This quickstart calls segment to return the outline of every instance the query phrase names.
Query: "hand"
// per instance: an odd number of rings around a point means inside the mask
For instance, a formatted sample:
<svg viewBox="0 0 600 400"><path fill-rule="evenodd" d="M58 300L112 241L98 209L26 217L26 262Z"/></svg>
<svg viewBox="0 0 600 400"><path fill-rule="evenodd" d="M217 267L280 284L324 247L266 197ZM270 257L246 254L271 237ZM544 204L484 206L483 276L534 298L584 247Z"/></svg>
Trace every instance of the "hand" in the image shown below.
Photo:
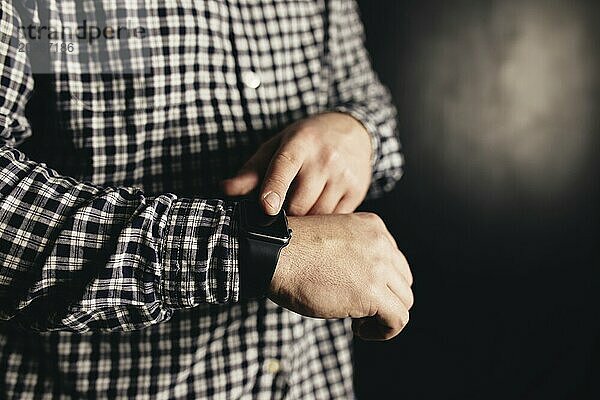
<svg viewBox="0 0 600 400"><path fill-rule="evenodd" d="M268 215L278 214L286 198L288 214L299 216L310 214L352 213L365 198L371 179L371 158L372 148L369 135L361 123L346 114L336 113L325 113L295 123L263 144L253 156L245 164L235 177L225 180L222 185L226 196L241 196L250 193L262 182L259 198L262 206Z"/></svg>
<svg viewBox="0 0 600 400"><path fill-rule="evenodd" d="M380 218L373 214L358 213L354 214L300 217L289 217L289 224L293 231L293 237L288 246L283 249L271 283L269 297L279 305L306 316L321 318L353 318L353 331L359 336L368 340L387 340L397 335L408 322L410 309L413 303L412 276L406 260Z"/></svg>

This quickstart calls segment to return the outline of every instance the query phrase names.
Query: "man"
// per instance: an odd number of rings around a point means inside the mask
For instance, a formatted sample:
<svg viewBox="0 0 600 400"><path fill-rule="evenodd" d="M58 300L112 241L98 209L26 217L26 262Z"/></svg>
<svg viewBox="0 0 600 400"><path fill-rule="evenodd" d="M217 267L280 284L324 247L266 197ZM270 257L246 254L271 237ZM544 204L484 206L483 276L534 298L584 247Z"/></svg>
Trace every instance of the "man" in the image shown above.
<svg viewBox="0 0 600 400"><path fill-rule="evenodd" d="M60 42L55 52L48 37L50 78L35 77L34 53L15 40L0 42L0 140L0 398L352 398L351 331L365 339L384 340L396 336L407 322L412 301L410 268L378 216L353 212L366 195L375 196L392 188L402 172L391 99L370 68L356 3L348 0L310 1L103 1L49 0L47 10L41 1L2 1L0 30L12 38L28 19L41 25L106 24L104 42L95 47L90 37L76 43L77 52ZM269 214L285 222L281 209L287 208L292 237L264 259L265 247L251 249L249 220ZM123 18L144 29L141 42L108 37ZM259 200L240 203L236 198L245 195ZM143 63L143 73L133 67Z"/></svg>

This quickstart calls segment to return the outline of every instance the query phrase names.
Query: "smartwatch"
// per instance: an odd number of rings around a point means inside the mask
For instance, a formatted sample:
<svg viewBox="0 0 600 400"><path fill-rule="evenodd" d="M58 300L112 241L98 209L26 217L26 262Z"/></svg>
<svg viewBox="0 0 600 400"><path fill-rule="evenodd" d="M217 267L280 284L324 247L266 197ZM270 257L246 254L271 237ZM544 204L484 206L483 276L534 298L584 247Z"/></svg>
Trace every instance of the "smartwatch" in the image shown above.
<svg viewBox="0 0 600 400"><path fill-rule="evenodd" d="M292 232L289 228L286 215L283 209L275 216L266 215L258 202L250 200L243 200L238 204L239 214L239 262L240 298L249 299L260 298L266 296L272 278L279 259L280 252L291 240Z"/></svg>

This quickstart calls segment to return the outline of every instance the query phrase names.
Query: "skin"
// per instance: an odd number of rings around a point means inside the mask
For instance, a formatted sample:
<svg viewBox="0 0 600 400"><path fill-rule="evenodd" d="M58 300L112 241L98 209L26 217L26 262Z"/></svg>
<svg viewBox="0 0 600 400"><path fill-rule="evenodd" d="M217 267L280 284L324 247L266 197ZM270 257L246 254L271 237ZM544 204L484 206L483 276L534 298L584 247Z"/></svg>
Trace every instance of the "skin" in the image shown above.
<svg viewBox="0 0 600 400"><path fill-rule="evenodd" d="M412 277L408 264L385 225L377 215L368 213L298 217L289 217L289 223L295 235L288 246L283 249L271 284L269 297L279 305L306 316L321 318L353 318L353 330L359 337L369 340L387 340L396 336L409 322L409 310L413 305Z"/></svg>
<svg viewBox="0 0 600 400"><path fill-rule="evenodd" d="M236 176L223 182L223 190L227 196L239 196L248 194L260 186L259 199L266 213L270 215L277 215L286 199L288 215L297 216L353 212L364 199L370 184L371 176L371 146L370 137L361 123L347 115L339 113L325 113L295 123L262 145L254 155L249 159Z"/></svg>
<svg viewBox="0 0 600 400"><path fill-rule="evenodd" d="M271 283L269 297L279 305L306 316L330 319L352 317L354 334L366 340L387 340L393 338L406 326L413 301L411 272L407 262L385 225L377 215L369 213L352 213L364 199L370 185L372 152L370 138L363 125L352 117L339 113L325 113L297 122L263 144L234 177L223 182L223 191L230 196L241 196L258 189L261 204L266 214L275 215L286 204L293 236L288 246L283 249Z"/></svg>

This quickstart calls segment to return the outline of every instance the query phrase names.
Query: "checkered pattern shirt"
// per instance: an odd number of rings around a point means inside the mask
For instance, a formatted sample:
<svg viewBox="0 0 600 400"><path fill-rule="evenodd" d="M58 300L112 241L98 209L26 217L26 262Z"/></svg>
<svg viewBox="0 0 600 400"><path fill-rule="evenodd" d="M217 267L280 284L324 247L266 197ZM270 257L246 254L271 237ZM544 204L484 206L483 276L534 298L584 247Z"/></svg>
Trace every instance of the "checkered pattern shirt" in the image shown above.
<svg viewBox="0 0 600 400"><path fill-rule="evenodd" d="M265 300L248 300L239 297L237 222L234 217L236 203L218 196L218 181L233 174L264 140L295 120L329 110L346 113L361 121L370 133L374 150L371 198L389 190L400 177L402 163L395 131L395 112L388 92L373 73L364 44L364 33L354 0L144 0L144 14L127 1L91 0L50 0L50 23L59 25L85 15L88 20L101 11L109 21L114 15L130 16L148 29L147 45L152 57L146 74L100 74L93 58L75 58L52 52L58 126L72 148L54 166L34 161L21 149L37 135L25 111L34 86L30 57L9 40L0 43L0 399L92 398L191 399L352 398L351 331L347 320L320 320L303 317ZM20 1L36 20L36 1L2 0L0 11L0 35L13 36L24 18L13 3ZM67 178L61 162L74 166Z"/></svg>

